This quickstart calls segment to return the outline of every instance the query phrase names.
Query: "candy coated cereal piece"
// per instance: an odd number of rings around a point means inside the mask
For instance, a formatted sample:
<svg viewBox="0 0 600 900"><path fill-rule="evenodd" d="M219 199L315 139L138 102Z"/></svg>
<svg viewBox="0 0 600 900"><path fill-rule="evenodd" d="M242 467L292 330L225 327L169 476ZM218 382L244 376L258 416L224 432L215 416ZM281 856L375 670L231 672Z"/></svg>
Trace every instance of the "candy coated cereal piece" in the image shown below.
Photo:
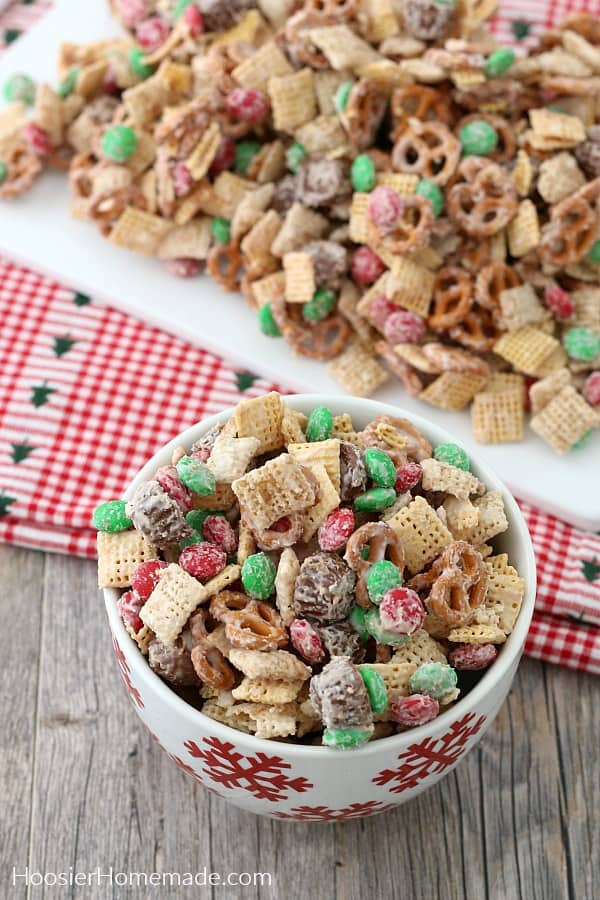
<svg viewBox="0 0 600 900"><path fill-rule="evenodd" d="M396 499L396 494L394 488L381 488L377 487L369 490L355 498L354 503L354 509L363 512L378 512L383 510L392 505Z"/></svg>
<svg viewBox="0 0 600 900"><path fill-rule="evenodd" d="M3 92L5 100L10 103L15 102L21 102L27 105L33 105L36 93L36 85L33 79L24 73L19 73L14 75L6 81L3 87Z"/></svg>
<svg viewBox="0 0 600 900"><path fill-rule="evenodd" d="M418 484L422 477L423 471L421 465L416 462L410 462L398 467L396 471L395 491L399 494L409 491Z"/></svg>
<svg viewBox="0 0 600 900"><path fill-rule="evenodd" d="M330 658L341 656L348 657L355 663L362 663L365 652L360 636L349 621L343 621L328 625L320 626L319 631L324 647Z"/></svg>
<svg viewBox="0 0 600 900"><path fill-rule="evenodd" d="M235 87L227 96L226 104L229 112L236 118L242 121L253 124L258 124L266 118L269 110L269 105L265 94L260 91L251 88Z"/></svg>
<svg viewBox="0 0 600 900"><path fill-rule="evenodd" d="M335 93L333 102L335 108L338 113L342 113L346 108L353 85L353 82L345 82L340 84Z"/></svg>
<svg viewBox="0 0 600 900"><path fill-rule="evenodd" d="M596 371L589 375L584 384L582 391L584 399L592 406L600 406L600 371Z"/></svg>
<svg viewBox="0 0 600 900"><path fill-rule="evenodd" d="M378 643L388 645L397 645L405 643L409 639L408 635L386 630L383 626L380 616L379 608L374 607L366 611L364 619L365 626L369 633Z"/></svg>
<svg viewBox="0 0 600 900"><path fill-rule="evenodd" d="M563 336L563 345L568 355L572 358L579 361L588 361L593 359L600 354L600 337L589 329L580 327L567 330Z"/></svg>
<svg viewBox="0 0 600 900"><path fill-rule="evenodd" d="M367 211L370 218L376 227L383 231L389 231L394 227L399 217L401 210L401 200L399 195L388 186L383 185L375 188L369 196L367 207Z"/></svg>
<svg viewBox="0 0 600 900"><path fill-rule="evenodd" d="M348 502L364 491L367 481L366 471L360 450L352 444L343 440L340 445L340 496L343 501Z"/></svg>
<svg viewBox="0 0 600 900"><path fill-rule="evenodd" d="M106 158L118 163L123 163L130 159L137 147L137 137L133 129L124 125L114 125L105 132L101 140L101 148L103 154Z"/></svg>
<svg viewBox="0 0 600 900"><path fill-rule="evenodd" d="M550 285L546 285L544 289L544 301L547 307L558 321L564 321L570 318L575 312L575 302L570 294L557 285L554 284Z"/></svg>
<svg viewBox="0 0 600 900"><path fill-rule="evenodd" d="M78 66L72 66L69 70L67 74L59 84L57 90L59 96L64 99L72 94L75 90L77 79L79 75L80 69Z"/></svg>
<svg viewBox="0 0 600 900"><path fill-rule="evenodd" d="M369 728L326 729L323 733L323 744L334 749L352 749L363 745L368 742L373 732L373 726Z"/></svg>
<svg viewBox="0 0 600 900"><path fill-rule="evenodd" d="M147 560L136 567L131 577L131 587L144 602L149 598L159 579L159 574L162 569L167 567L167 562L160 560Z"/></svg>
<svg viewBox="0 0 600 900"><path fill-rule="evenodd" d="M105 502L99 505L94 511L92 519L94 527L100 531L109 532L113 533L127 530L133 527L133 523L130 518L126 515L126 502L122 500L114 500Z"/></svg>
<svg viewBox="0 0 600 900"><path fill-rule="evenodd" d="M237 546L237 540L236 535L229 521L224 516L212 515L205 518L202 528L202 534L206 540L217 545L225 552L228 557L232 555L235 551Z"/></svg>
<svg viewBox="0 0 600 900"><path fill-rule="evenodd" d="M314 675L310 684L310 699L317 712L321 717L325 727L335 729L351 727L365 728L372 725L372 712L366 687L357 668L348 656L334 656L318 675Z"/></svg>
<svg viewBox="0 0 600 900"><path fill-rule="evenodd" d="M249 596L254 599L265 600L271 596L274 590L277 570L274 564L265 553L260 552L247 557L242 566L241 577L244 588Z"/></svg>
<svg viewBox="0 0 600 900"><path fill-rule="evenodd" d="M211 232L214 239L217 243L224 244L228 244L231 236L231 230L229 221L222 217L216 216L211 219Z"/></svg>
<svg viewBox="0 0 600 900"><path fill-rule="evenodd" d="M366 687L372 711L377 714L383 712L386 708L388 701L388 691L384 680L380 673L368 666L359 666L359 671Z"/></svg>
<svg viewBox="0 0 600 900"><path fill-rule="evenodd" d="M364 461L367 473L371 480L380 487L386 488L390 488L394 486L396 479L396 468L390 456L382 450L376 447L368 447L364 454Z"/></svg>
<svg viewBox="0 0 600 900"><path fill-rule="evenodd" d="M587 254L587 259L595 263L600 263L600 239L594 243L590 249Z"/></svg>
<svg viewBox="0 0 600 900"><path fill-rule="evenodd" d="M146 51L140 48L135 47L130 49L129 54L129 64L133 72L140 78L145 79L151 76L154 71L154 66L144 63L144 59Z"/></svg>
<svg viewBox="0 0 600 900"><path fill-rule="evenodd" d="M384 559L376 561L372 564L367 573L366 583L369 599L374 603L379 604L386 593L391 590L402 586L402 574L400 570L393 562Z"/></svg>
<svg viewBox="0 0 600 900"><path fill-rule="evenodd" d="M143 623L139 616L140 611L146 600L138 595L135 590L129 590L122 594L117 604L119 613L124 624L132 629L137 633L143 627Z"/></svg>
<svg viewBox="0 0 600 900"><path fill-rule="evenodd" d="M486 156L494 152L498 144L498 133L487 121L483 120L475 120L464 125L459 131L459 138L462 148L464 156Z"/></svg>
<svg viewBox="0 0 600 900"><path fill-rule="evenodd" d="M400 697L392 704L391 709L392 720L405 727L415 727L426 724L436 718L439 713L439 702L434 698L424 694L418 694L416 693L406 697Z"/></svg>
<svg viewBox="0 0 600 900"><path fill-rule="evenodd" d="M356 578L355 574L339 555L319 552L306 557L303 561L294 585L294 605L296 614L300 617L309 617L321 624L334 623L345 619L352 605Z"/></svg>
<svg viewBox="0 0 600 900"><path fill-rule="evenodd" d="M450 664L457 670L478 670L486 668L491 665L497 656L497 648L492 644L460 644L453 649L449 655Z"/></svg>
<svg viewBox="0 0 600 900"><path fill-rule="evenodd" d="M293 620L289 627L290 640L294 648L305 661L312 664L316 664L322 662L325 657L325 652L322 641L318 633L312 625L305 619L297 619Z"/></svg>
<svg viewBox="0 0 600 900"><path fill-rule="evenodd" d="M186 513L190 510L193 504L193 497L191 493L181 480L175 466L167 466L158 470L155 477L158 482L165 491L181 506L182 510Z"/></svg>
<svg viewBox="0 0 600 900"><path fill-rule="evenodd" d="M410 693L425 694L438 700L456 688L457 680L456 671L449 665L437 662L428 662L420 666L410 677L409 686Z"/></svg>
<svg viewBox="0 0 600 900"><path fill-rule="evenodd" d="M381 599L379 610L381 623L384 628L391 632L406 635L411 635L422 628L425 618L425 610L417 593L409 588L401 587L396 587L387 591Z"/></svg>
<svg viewBox="0 0 600 900"><path fill-rule="evenodd" d="M378 255L369 246L361 246L354 252L351 262L351 273L353 280L359 284L369 285L373 283L382 275L385 270L385 265Z"/></svg>
<svg viewBox="0 0 600 900"><path fill-rule="evenodd" d="M317 536L320 549L324 551L334 551L342 549L353 532L355 528L355 517L353 511L348 508L339 508L331 512L327 517L318 530Z"/></svg>
<svg viewBox="0 0 600 900"><path fill-rule="evenodd" d="M365 610L361 607L355 604L350 611L348 618L349 622L359 635L362 642L366 642L369 638L370 634L366 626L365 619Z"/></svg>
<svg viewBox="0 0 600 900"><path fill-rule="evenodd" d="M286 153L286 159L288 167L292 173L296 173L300 164L308 155L304 145L299 142L294 142L289 148Z"/></svg>
<svg viewBox="0 0 600 900"><path fill-rule="evenodd" d="M490 54L484 66L484 73L489 78L498 77L507 71L515 62L515 53L510 47L502 47Z"/></svg>
<svg viewBox="0 0 600 900"><path fill-rule="evenodd" d="M421 196L430 201L435 218L440 217L444 204L444 198L442 192L437 184L433 181L429 179L424 178L419 181L416 189L416 193Z"/></svg>
<svg viewBox="0 0 600 900"><path fill-rule="evenodd" d="M336 295L333 291L323 288L319 288L314 294L311 300L303 304L302 309L302 315L305 320L310 321L319 321L329 315L335 306L337 301Z"/></svg>
<svg viewBox="0 0 600 900"><path fill-rule="evenodd" d="M267 336L272 337L281 337L281 332L274 318L271 307L269 302L267 302L258 310L258 321L261 332Z"/></svg>
<svg viewBox="0 0 600 900"><path fill-rule="evenodd" d="M438 445L434 450L434 458L439 461L447 463L465 471L469 471L470 467L469 459L465 450L456 444L449 442Z"/></svg>
<svg viewBox="0 0 600 900"><path fill-rule="evenodd" d="M219 574L225 567L227 563L227 554L214 544L207 542L201 542L185 548L179 556L179 565L189 574L201 580L207 580Z"/></svg>
<svg viewBox="0 0 600 900"><path fill-rule="evenodd" d="M243 141L234 146L234 153L233 166L236 173L242 175L246 174L247 170L255 156L260 152L261 146L259 142L253 141Z"/></svg>
<svg viewBox="0 0 600 900"><path fill-rule="evenodd" d="M354 160L351 167L351 179L353 187L357 191L365 193L369 192L375 187L377 179L375 166L371 158L366 154L360 154Z"/></svg>
<svg viewBox="0 0 600 900"><path fill-rule="evenodd" d="M200 460L190 456L184 456L177 464L176 468L180 478L184 485L194 492L202 496L207 496L213 494L216 489L216 482L212 473L205 463Z"/></svg>
<svg viewBox="0 0 600 900"><path fill-rule="evenodd" d="M309 416L306 431L306 438L308 442L324 441L330 438L333 428L333 417L331 412L326 406L321 406L313 409Z"/></svg>

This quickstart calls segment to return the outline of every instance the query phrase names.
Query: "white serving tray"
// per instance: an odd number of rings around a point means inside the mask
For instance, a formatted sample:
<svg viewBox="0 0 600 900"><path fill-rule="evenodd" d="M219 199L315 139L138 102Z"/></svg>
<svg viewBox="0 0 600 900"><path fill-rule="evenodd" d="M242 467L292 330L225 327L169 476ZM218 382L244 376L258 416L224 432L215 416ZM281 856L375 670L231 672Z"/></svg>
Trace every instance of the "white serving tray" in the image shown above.
<svg viewBox="0 0 600 900"><path fill-rule="evenodd" d="M345 393L329 376L323 364L292 356L284 341L265 338L258 330L253 312L238 294L225 294L206 277L184 281L169 276L157 261L138 256L106 243L91 224L70 218L67 185L64 175L48 172L37 183L31 192L19 200L0 204L0 253L216 353L296 391ZM583 528L600 531L600 432L596 431L586 447L559 458L528 429L526 440L519 444L477 447L480 456L493 467L516 495ZM106 0L78 0L60 0L56 7L0 57L0 83L18 70L54 84L58 45L63 41L86 41L111 36L119 29L108 13ZM397 383L390 382L377 393L377 399L413 410L454 433L467 449L473 446L468 415L440 411L407 396Z"/></svg>

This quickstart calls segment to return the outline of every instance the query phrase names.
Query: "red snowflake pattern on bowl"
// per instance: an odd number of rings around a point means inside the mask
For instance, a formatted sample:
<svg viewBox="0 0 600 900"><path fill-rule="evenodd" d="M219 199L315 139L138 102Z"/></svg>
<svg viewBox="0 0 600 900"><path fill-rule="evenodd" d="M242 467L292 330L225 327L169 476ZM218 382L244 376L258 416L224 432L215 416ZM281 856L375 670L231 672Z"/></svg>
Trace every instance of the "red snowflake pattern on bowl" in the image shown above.
<svg viewBox="0 0 600 900"><path fill-rule="evenodd" d="M144 708L144 703L138 689L133 684L131 680L131 671L128 662L115 637L113 635L113 648L123 682L129 693L132 701L139 709Z"/></svg>
<svg viewBox="0 0 600 900"><path fill-rule="evenodd" d="M390 785L389 790L395 794L414 788L429 775L439 775L454 765L468 750L467 744L471 738L479 732L486 720L485 716L470 713L453 723L448 731L439 738L429 738L409 746L407 750L398 757L399 766L395 769L382 769L372 780L375 784L383 786Z"/></svg>
<svg viewBox="0 0 600 900"><path fill-rule="evenodd" d="M202 738L203 745L202 749L195 741L186 741L184 745L190 756L201 761L203 774L207 776L213 781L227 788L243 790L257 798L273 802L287 799L289 792L303 793L315 786L302 776L291 777L291 765L279 756L273 756L260 752L253 756L247 756L237 751L232 743L223 741L216 737ZM197 780L203 780L196 774Z"/></svg>
<svg viewBox="0 0 600 900"><path fill-rule="evenodd" d="M393 809L396 804L386 804L376 801L368 801L361 803L353 803L346 807L338 809L332 809L325 806L301 806L293 808L288 812L278 812L274 814L277 818L309 822L326 822L356 819Z"/></svg>

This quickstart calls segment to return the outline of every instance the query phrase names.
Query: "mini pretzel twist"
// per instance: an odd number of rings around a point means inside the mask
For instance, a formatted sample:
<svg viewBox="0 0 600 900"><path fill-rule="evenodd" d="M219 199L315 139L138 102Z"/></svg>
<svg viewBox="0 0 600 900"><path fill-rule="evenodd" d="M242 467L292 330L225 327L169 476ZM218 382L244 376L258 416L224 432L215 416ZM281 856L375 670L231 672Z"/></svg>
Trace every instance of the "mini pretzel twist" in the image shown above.
<svg viewBox="0 0 600 900"><path fill-rule="evenodd" d="M209 608L210 613L213 618L222 623L226 623L232 613L245 609L251 599L244 593L238 591L224 590L215 595L211 600Z"/></svg>
<svg viewBox="0 0 600 900"><path fill-rule="evenodd" d="M460 143L445 124L441 122L422 121L415 118L409 120L409 127L395 143L392 153L392 162L394 169L403 172L412 173L431 180L440 185L445 185L457 167L460 157Z"/></svg>
<svg viewBox="0 0 600 900"><path fill-rule="evenodd" d="M24 146L16 146L11 151L6 160L7 172L6 178L0 186L0 198L10 198L18 196L24 193L30 188L42 168L39 159Z"/></svg>
<svg viewBox="0 0 600 900"><path fill-rule="evenodd" d="M395 465L402 465L408 460L419 461L432 456L432 447L430 443L412 423L405 419L382 415L377 417L361 432L361 442L364 447L376 446L388 453ZM402 447L393 447L380 438L378 431L380 425L387 425L393 427L402 441Z"/></svg>
<svg viewBox="0 0 600 900"><path fill-rule="evenodd" d="M315 359L324 360L332 359L340 354L346 345L351 333L350 325L344 317L336 313L331 314L324 319L309 325L302 318L302 311L298 304L288 306L282 296L276 296L271 301L271 307L275 321L284 336L295 353Z"/></svg>
<svg viewBox="0 0 600 900"><path fill-rule="evenodd" d="M396 88L391 95L392 140L397 141L404 133L412 117L422 121L438 121L447 125L450 121L449 103L441 92L435 89L415 84Z"/></svg>
<svg viewBox="0 0 600 900"><path fill-rule="evenodd" d="M372 144L382 120L387 106L387 99L374 82L366 80L360 80L355 84L350 93L344 113L349 139L358 150L364 150Z"/></svg>
<svg viewBox="0 0 600 900"><path fill-rule="evenodd" d="M321 27L334 23L334 19L321 11L313 9L314 10L301 10L289 18L281 34L281 46L287 50L294 61L301 65L307 65L314 69L329 69L329 63L326 56L311 43L308 35L303 33L314 27Z"/></svg>
<svg viewBox="0 0 600 900"><path fill-rule="evenodd" d="M263 651L273 651L286 646L288 641L286 629L277 611L267 603L260 601L250 601L243 609L230 612L227 617L225 634L230 643L236 648Z"/></svg>
<svg viewBox="0 0 600 900"><path fill-rule="evenodd" d="M237 241L231 241L227 244L216 244L210 251L207 258L207 270L211 277L227 291L234 291L238 289L244 268L243 258Z"/></svg>
<svg viewBox="0 0 600 900"><path fill-rule="evenodd" d="M457 266L448 266L438 270L434 284L433 295L433 310L428 319L429 326L435 330L444 330L460 323L471 309L473 301L473 279L469 273Z"/></svg>
<svg viewBox="0 0 600 900"><path fill-rule="evenodd" d="M480 306L492 312L495 318L499 316L500 310L500 295L502 291L516 287L521 284L521 278L513 268L502 262L492 262L482 268L475 281L475 299Z"/></svg>
<svg viewBox="0 0 600 900"><path fill-rule="evenodd" d="M147 202L141 190L133 184L125 187L103 192L91 199L89 207L89 214L91 219L98 223L101 232L105 237L109 235L114 224L120 217L127 207L131 206L141 210L147 209Z"/></svg>
<svg viewBox="0 0 600 900"><path fill-rule="evenodd" d="M496 233L508 224L517 211L518 197L511 177L495 163L478 157L469 157L460 164L459 173L467 180L455 184L448 193L447 198L448 213L457 226L468 235L476 237L486 237Z"/></svg>
<svg viewBox="0 0 600 900"><path fill-rule="evenodd" d="M449 334L452 339L463 346L479 352L492 349L499 335L499 330L492 313L487 309L474 305L461 322L450 329Z"/></svg>
<svg viewBox="0 0 600 900"><path fill-rule="evenodd" d="M345 559L348 564L358 576L356 587L356 598L359 605L366 608L371 605L368 594L366 580L368 572L373 563L385 559L388 552L391 560L402 572L404 565L404 548L401 538L395 533L391 527L382 522L368 522L355 531L348 541L346 548ZM370 550L367 559L363 558L361 552L366 546Z"/></svg>
<svg viewBox="0 0 600 900"><path fill-rule="evenodd" d="M219 690L230 690L235 682L235 671L218 648L209 642L206 627L207 610L199 610L190 617L189 625L192 641L191 660L194 670L201 681L209 686Z"/></svg>
<svg viewBox="0 0 600 900"><path fill-rule="evenodd" d="M550 222L543 234L538 250L541 260L547 264L560 267L575 263L587 253L597 238L597 211L594 205L600 192L600 177L587 184L574 194L562 200L554 206L550 215Z"/></svg>
<svg viewBox="0 0 600 900"><path fill-rule="evenodd" d="M413 589L422 592L429 587L429 594L424 601L430 613L449 628L470 624L474 616L474 610L484 604L487 592L488 576L482 556L466 541L456 541L447 546L428 572L415 576L407 585Z"/></svg>
<svg viewBox="0 0 600 900"><path fill-rule="evenodd" d="M379 228L369 219L368 226L369 237L374 244L382 242L391 253L404 255L414 253L427 243L433 222L433 210L430 202L420 195L400 196L399 214L396 222L392 228L385 231Z"/></svg>

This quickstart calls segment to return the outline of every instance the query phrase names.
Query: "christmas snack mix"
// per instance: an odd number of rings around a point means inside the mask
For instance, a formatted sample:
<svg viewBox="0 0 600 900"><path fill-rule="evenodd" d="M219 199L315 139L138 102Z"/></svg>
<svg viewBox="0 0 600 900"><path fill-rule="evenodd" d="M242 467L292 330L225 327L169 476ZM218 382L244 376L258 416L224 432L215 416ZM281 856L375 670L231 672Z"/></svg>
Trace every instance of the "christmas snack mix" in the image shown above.
<svg viewBox="0 0 600 900"><path fill-rule="evenodd" d="M471 409L474 438L483 443L520 441L528 407L534 432L560 454L578 446L600 422L600 122L600 26L594 14L572 14L560 28L546 32L528 55L498 45L483 23L495 8L494 0L168 0L112 0L111 6L130 36L60 49L58 86L37 85L19 72L3 87L9 105L0 115L0 197L14 197L28 188L45 165L68 167L74 216L90 220L115 245L158 258L174 276L191 277L205 270L226 290L240 290L254 310L262 333L287 340L293 352L328 362L332 375L352 394L367 396L392 377L411 395L444 410Z"/></svg>
<svg viewBox="0 0 600 900"><path fill-rule="evenodd" d="M505 554L494 551L493 540L509 528L501 496L472 474L465 450L451 442L434 447L408 420L380 414L358 432L348 414L335 415L326 407L317 405L307 417L291 408L276 392L239 403L226 424L212 428L190 448L176 448L171 461L138 487L128 501L106 501L93 514L98 533L99 586L121 589L118 608L125 627L154 672L208 716L258 737L297 740L344 749L427 723L472 687L481 672L491 665L516 622L526 585Z"/></svg>

